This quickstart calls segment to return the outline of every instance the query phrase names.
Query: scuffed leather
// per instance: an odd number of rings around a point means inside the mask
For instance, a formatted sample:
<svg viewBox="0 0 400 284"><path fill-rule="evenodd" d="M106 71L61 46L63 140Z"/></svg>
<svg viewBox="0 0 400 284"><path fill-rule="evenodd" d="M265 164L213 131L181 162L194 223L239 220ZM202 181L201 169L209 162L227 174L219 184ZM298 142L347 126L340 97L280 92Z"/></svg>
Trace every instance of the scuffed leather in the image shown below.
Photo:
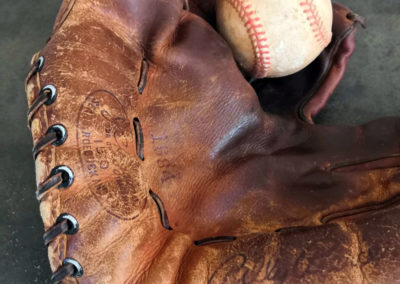
<svg viewBox="0 0 400 284"><path fill-rule="evenodd" d="M28 81L27 92L30 106L44 85L54 84L59 96L54 104L42 107L32 122L33 141L35 145L53 124L62 123L68 131L68 139L61 147L49 146L40 153L36 161L37 185L45 181L55 166L66 165L74 171L75 179L71 187L63 190L52 189L41 202L40 208L46 230L50 228L61 213L70 213L79 221L79 232L73 235L61 235L49 245L49 259L53 271L59 267L65 257L73 257L83 266L84 274L80 279L68 278L63 283L363 283L390 283L400 278L399 207L396 202L400 193L400 118L384 118L358 127L313 125L312 119L324 105L343 76L347 61L354 49L355 21L346 17L350 10L335 3L334 40L314 63L301 72L285 78L247 81L240 72L227 45L214 29L214 1L189 1L189 11L184 10L183 0L76 0L63 3L52 37L40 53L46 60L43 70ZM134 122L141 121L144 160L137 155ZM229 236L235 241L199 246L198 240ZM140 95L138 89L144 60L148 62L147 83ZM165 216L161 216L151 192L162 201ZM166 215L169 227L160 222Z"/></svg>

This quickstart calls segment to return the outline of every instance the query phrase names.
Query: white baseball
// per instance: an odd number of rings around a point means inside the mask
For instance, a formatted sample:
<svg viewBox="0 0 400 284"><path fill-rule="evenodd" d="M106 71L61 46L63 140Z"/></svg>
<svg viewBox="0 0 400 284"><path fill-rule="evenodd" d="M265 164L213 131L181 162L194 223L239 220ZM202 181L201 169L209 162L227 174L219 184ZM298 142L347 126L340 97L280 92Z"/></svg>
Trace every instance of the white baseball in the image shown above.
<svg viewBox="0 0 400 284"><path fill-rule="evenodd" d="M292 74L306 67L316 58L331 41L332 33L333 12L331 0L217 0L217 22L219 31L230 45L238 64L250 75L257 78L272 77L280 77Z"/></svg>

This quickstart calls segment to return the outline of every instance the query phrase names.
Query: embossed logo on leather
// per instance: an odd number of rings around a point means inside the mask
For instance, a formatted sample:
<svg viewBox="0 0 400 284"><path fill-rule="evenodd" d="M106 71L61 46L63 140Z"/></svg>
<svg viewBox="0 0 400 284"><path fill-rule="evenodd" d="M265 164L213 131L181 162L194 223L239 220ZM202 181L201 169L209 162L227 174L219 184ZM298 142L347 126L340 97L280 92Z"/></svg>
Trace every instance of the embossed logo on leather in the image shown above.
<svg viewBox="0 0 400 284"><path fill-rule="evenodd" d="M146 193L145 189L141 187L140 179L139 164L135 150L135 141L130 121L122 105L114 95L106 91L96 91L87 97L80 109L77 124L77 139L80 158L83 174L88 177L89 188L96 199L104 208L107 212L121 219L133 219L137 217L143 209L146 204Z"/></svg>

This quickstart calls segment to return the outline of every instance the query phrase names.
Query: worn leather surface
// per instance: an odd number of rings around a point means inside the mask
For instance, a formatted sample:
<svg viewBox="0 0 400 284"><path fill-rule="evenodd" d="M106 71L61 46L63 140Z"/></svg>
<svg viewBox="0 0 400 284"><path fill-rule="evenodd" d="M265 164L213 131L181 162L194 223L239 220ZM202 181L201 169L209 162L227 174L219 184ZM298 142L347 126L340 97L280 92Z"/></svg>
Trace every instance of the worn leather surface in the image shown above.
<svg viewBox="0 0 400 284"><path fill-rule="evenodd" d="M123 0L116 2L101 0L70 0L63 3L52 35L47 44L34 58L45 56L45 67L27 83L28 105L32 104L43 86L53 83L59 94L54 104L42 107L32 121L34 145L44 137L48 127L59 122L69 131L67 141L60 147L49 146L40 153L36 161L37 184L43 183L56 165L68 165L76 175L73 184L67 189L51 189L39 205L46 230L51 229L60 213L70 213L79 221L79 231L73 235L61 235L49 245L49 259L53 270L57 270L66 256L77 259L85 271L82 279L68 278L63 283L336 283L394 283L400 279L400 210L397 202L400 192L400 118L384 118L358 127L313 125L312 119L323 107L343 75L347 61L354 49L355 22L348 9L335 3L334 40L315 62L304 70L289 77L248 82L239 71L227 45L214 29L214 1L189 1L189 11L183 9L185 2L178 0ZM138 129L133 128L135 120L140 122L143 140L143 160L137 155ZM140 95L138 86L142 76L144 58L148 62L147 83ZM214 238L228 241L212 244L201 241Z"/></svg>

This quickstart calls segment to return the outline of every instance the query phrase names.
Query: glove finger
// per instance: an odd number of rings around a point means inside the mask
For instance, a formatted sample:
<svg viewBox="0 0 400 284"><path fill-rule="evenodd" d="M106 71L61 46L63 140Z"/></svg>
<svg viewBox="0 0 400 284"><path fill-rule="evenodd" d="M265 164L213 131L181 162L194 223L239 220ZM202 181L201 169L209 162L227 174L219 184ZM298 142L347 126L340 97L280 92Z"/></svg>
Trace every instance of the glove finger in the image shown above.
<svg viewBox="0 0 400 284"><path fill-rule="evenodd" d="M343 215L344 216L354 214L361 210L375 209L394 198L398 197L400 193L399 175L400 161L400 150L399 146L400 136L400 118L385 118L377 120L355 128L350 127L338 127L334 128L330 127L318 126L317 136L313 137L313 141L317 141L324 148L319 148L320 154L318 157L314 157L315 161L321 165L322 169L343 180L338 183L342 184L335 194L342 194L347 195L347 202L338 203L326 211L332 211L323 218L323 223ZM348 211L340 213L343 210Z"/></svg>
<svg viewBox="0 0 400 284"><path fill-rule="evenodd" d="M356 278L363 282L378 283L394 283L400 276L400 269L398 233L400 229L400 207L398 206L376 212L370 213L351 221L311 228L306 228L271 234L255 234L242 237L232 244L216 244L211 247L199 247L192 250L185 258L179 283L194 279L198 279L203 283L328 283L354 283Z"/></svg>
<svg viewBox="0 0 400 284"><path fill-rule="evenodd" d="M294 220L301 220L297 225L316 225L333 220L341 216L347 216L363 211L376 209L393 199L398 197L400 193L399 175L400 159L400 118L387 118L371 122L362 126L354 127L311 126L305 132L295 133L294 139L289 142L295 146L288 147L284 146L279 150L272 153L272 161L279 176L273 177L274 183L282 187L277 198L286 209ZM291 177L285 181L282 176Z"/></svg>
<svg viewBox="0 0 400 284"><path fill-rule="evenodd" d="M310 136L311 140L307 142L307 146L314 147L318 156L313 157L317 161L322 163L325 159L325 168L330 171L351 171L394 167L398 166L396 158L400 155L399 143L400 139L400 118L382 118L357 127L335 126L314 126L310 127L312 132ZM386 158L388 163L385 165ZM370 164L365 163L370 162Z"/></svg>

